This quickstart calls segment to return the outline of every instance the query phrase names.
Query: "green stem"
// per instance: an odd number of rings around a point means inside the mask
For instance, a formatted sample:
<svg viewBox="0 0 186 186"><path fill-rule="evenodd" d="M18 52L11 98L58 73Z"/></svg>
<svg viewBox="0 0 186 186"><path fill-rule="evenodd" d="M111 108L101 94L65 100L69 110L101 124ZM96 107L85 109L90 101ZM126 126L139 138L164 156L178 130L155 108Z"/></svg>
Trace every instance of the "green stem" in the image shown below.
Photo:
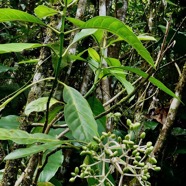
<svg viewBox="0 0 186 186"><path fill-rule="evenodd" d="M59 38L60 40L59 53L59 57L57 65L55 71L55 77L51 91L47 102L46 117L45 123L43 129L42 133L43 132L44 133L46 128L48 124L49 113L49 109L50 101L53 95L55 89L57 85L59 73L60 71L60 69L62 58L63 53L64 39L65 22L67 6L67 0L65 1L65 5L63 9L62 16L62 22L60 30Z"/></svg>

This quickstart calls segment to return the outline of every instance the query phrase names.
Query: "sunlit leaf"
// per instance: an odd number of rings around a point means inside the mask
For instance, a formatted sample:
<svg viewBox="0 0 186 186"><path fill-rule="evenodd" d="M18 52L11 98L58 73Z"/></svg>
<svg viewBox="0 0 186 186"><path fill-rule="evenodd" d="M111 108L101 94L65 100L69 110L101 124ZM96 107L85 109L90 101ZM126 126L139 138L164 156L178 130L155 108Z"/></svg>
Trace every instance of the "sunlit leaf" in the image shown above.
<svg viewBox="0 0 186 186"><path fill-rule="evenodd" d="M20 148L12 152L5 157L5 160L12 159L16 159L20 158L27 157L30 155L35 154L40 152L45 151L49 149L53 149L57 148L61 143L62 145L62 141L57 141L59 142L44 143L46 144L38 145L33 145L27 148Z"/></svg>
<svg viewBox="0 0 186 186"><path fill-rule="evenodd" d="M44 5L40 5L38 6L34 9L34 13L35 13L37 17L41 18L49 16L52 16L58 13L58 11L54 9L48 7Z"/></svg>
<svg viewBox="0 0 186 186"><path fill-rule="evenodd" d="M92 49L94 48L89 48L88 51L89 54L92 59L97 62L100 62L100 57L96 50Z"/></svg>
<svg viewBox="0 0 186 186"><path fill-rule="evenodd" d="M14 52L20 52L27 49L31 49L40 47L44 46L43 44L33 43L9 43L7 44L0 44L0 54Z"/></svg>
<svg viewBox="0 0 186 186"><path fill-rule="evenodd" d="M85 22L83 26L80 27L83 29L88 28L92 28L103 29L108 31L118 36L119 36L134 48L149 64L154 67L154 62L150 54L147 50L142 44L135 34L131 31L131 29L122 22L119 20L113 17L105 16L97 16Z"/></svg>
<svg viewBox="0 0 186 186"><path fill-rule="evenodd" d="M152 36L144 35L140 35L136 37L138 38L138 39L142 41L158 41Z"/></svg>
<svg viewBox="0 0 186 186"><path fill-rule="evenodd" d="M78 140L86 141L87 142L92 141L92 139L94 136L98 136L97 124L93 116L93 114L88 103L84 97L76 90L73 88L66 85L64 86L63 95L64 100L66 103L64 109L65 120L68 126L72 132L73 137Z"/></svg>
<svg viewBox="0 0 186 186"><path fill-rule="evenodd" d="M39 142L41 143L52 142L59 142L59 140L52 136L45 134L41 133L37 133L31 134L26 132L26 131L15 129L7 129L1 128L0 131L0 140L10 140L16 143L21 144L31 144Z"/></svg>
<svg viewBox="0 0 186 186"><path fill-rule="evenodd" d="M25 110L25 114L28 115L33 112L41 112L46 110L46 106L48 99L48 97L40 97L42 98L38 98L38 99L31 102L27 105L26 104ZM55 104L58 103L59 103L59 101L53 98L51 98L49 106L50 107Z"/></svg>
<svg viewBox="0 0 186 186"><path fill-rule="evenodd" d="M42 25L45 25L41 20L34 16L25 12L19 10L7 8L0 8L0 22L15 21L21 21L34 23Z"/></svg>

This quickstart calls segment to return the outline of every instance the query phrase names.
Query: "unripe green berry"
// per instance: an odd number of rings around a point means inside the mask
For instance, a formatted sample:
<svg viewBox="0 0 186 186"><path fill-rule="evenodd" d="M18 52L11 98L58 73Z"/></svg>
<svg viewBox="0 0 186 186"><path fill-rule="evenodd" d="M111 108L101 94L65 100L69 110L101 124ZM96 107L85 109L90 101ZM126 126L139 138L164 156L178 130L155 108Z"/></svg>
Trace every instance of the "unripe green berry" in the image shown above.
<svg viewBox="0 0 186 186"><path fill-rule="evenodd" d="M157 162L157 161L154 157L150 157L152 158L149 158L149 162L152 164L156 164Z"/></svg>
<svg viewBox="0 0 186 186"><path fill-rule="evenodd" d="M154 171L158 171L157 172L161 170L161 167L156 167L155 166Z"/></svg>
<svg viewBox="0 0 186 186"><path fill-rule="evenodd" d="M137 161L141 160L141 156L135 156L135 158Z"/></svg>
<svg viewBox="0 0 186 186"><path fill-rule="evenodd" d="M146 176L142 176L143 181L144 180L147 180L147 177Z"/></svg>
<svg viewBox="0 0 186 186"><path fill-rule="evenodd" d="M114 151L114 153L110 155L110 157L114 157L118 155L118 151Z"/></svg>
<svg viewBox="0 0 186 186"><path fill-rule="evenodd" d="M133 141L123 140L123 143L126 144L133 145L135 143Z"/></svg>
<svg viewBox="0 0 186 186"><path fill-rule="evenodd" d="M84 178L85 177L85 173L84 172L80 174L80 178Z"/></svg>
<svg viewBox="0 0 186 186"><path fill-rule="evenodd" d="M113 114L117 117L121 117L121 113L119 112L117 112Z"/></svg>
<svg viewBox="0 0 186 186"><path fill-rule="evenodd" d="M101 142L100 138L99 138L96 136L94 136L93 139L95 142L100 143Z"/></svg>
<svg viewBox="0 0 186 186"><path fill-rule="evenodd" d="M78 174L79 172L79 167L75 167L75 174Z"/></svg>
<svg viewBox="0 0 186 186"><path fill-rule="evenodd" d="M125 137L125 140L130 140L130 135L128 133Z"/></svg>
<svg viewBox="0 0 186 186"><path fill-rule="evenodd" d="M152 146L152 142L147 142L147 145L146 143L147 148L151 147Z"/></svg>
<svg viewBox="0 0 186 186"><path fill-rule="evenodd" d="M134 165L138 165L139 162L135 160L133 162Z"/></svg>
<svg viewBox="0 0 186 186"><path fill-rule="evenodd" d="M140 136L141 139L144 139L146 135L145 131L144 133L143 131Z"/></svg>
<svg viewBox="0 0 186 186"><path fill-rule="evenodd" d="M74 176L73 178L71 178L70 177L69 182L74 182L75 180Z"/></svg>
<svg viewBox="0 0 186 186"><path fill-rule="evenodd" d="M122 138L119 136L118 138L118 142L121 143L122 142Z"/></svg>
<svg viewBox="0 0 186 186"><path fill-rule="evenodd" d="M138 123L133 124L133 128L134 130L139 128L140 127L140 123L136 122Z"/></svg>
<svg viewBox="0 0 186 186"><path fill-rule="evenodd" d="M141 167L144 167L145 166L144 162L139 162L137 165Z"/></svg>
<svg viewBox="0 0 186 186"><path fill-rule="evenodd" d="M73 176L77 176L76 175L74 172L71 172L72 177Z"/></svg>
<svg viewBox="0 0 186 186"><path fill-rule="evenodd" d="M133 124L132 123L130 119L126 119L128 120L126 122L129 127Z"/></svg>
<svg viewBox="0 0 186 186"><path fill-rule="evenodd" d="M111 136L109 136L113 139L117 137L116 136L115 134L111 134Z"/></svg>
<svg viewBox="0 0 186 186"><path fill-rule="evenodd" d="M138 151L137 150L133 150L132 153L133 156L135 156Z"/></svg>
<svg viewBox="0 0 186 186"><path fill-rule="evenodd" d="M133 148L136 149L140 146L138 145L134 145Z"/></svg>

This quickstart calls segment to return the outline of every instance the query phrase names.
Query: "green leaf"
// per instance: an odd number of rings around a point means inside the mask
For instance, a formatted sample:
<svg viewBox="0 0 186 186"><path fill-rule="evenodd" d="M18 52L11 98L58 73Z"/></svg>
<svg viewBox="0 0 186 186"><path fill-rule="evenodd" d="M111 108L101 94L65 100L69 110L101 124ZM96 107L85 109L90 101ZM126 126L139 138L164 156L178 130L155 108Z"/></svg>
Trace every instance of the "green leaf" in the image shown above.
<svg viewBox="0 0 186 186"><path fill-rule="evenodd" d="M33 43L9 43L7 44L0 44L0 54L14 52L20 52L27 49L31 49L40 47L44 46L43 44Z"/></svg>
<svg viewBox="0 0 186 186"><path fill-rule="evenodd" d="M99 62L101 61L99 60L101 60L99 55L96 50L95 50L92 48L88 48L88 52L90 56L94 61Z"/></svg>
<svg viewBox="0 0 186 186"><path fill-rule="evenodd" d="M16 69L13 67L3 66L5 65L0 64L0 73L3 73L11 70L12 71Z"/></svg>
<svg viewBox="0 0 186 186"><path fill-rule="evenodd" d="M78 19L70 17L65 18L76 26L80 27L84 25L85 22L82 21Z"/></svg>
<svg viewBox="0 0 186 186"><path fill-rule="evenodd" d="M37 17L42 18L50 16L52 16L58 13L58 11L54 9L48 7L44 5L40 5L38 6L34 9L34 13L35 13Z"/></svg>
<svg viewBox="0 0 186 186"><path fill-rule="evenodd" d="M174 94L174 92L173 92L162 83L162 82L151 76L149 79L149 80L152 84L156 86L163 91L169 95L179 100L180 101L181 101L179 97ZM148 76L148 74L144 72L137 68L135 68L124 66L126 67L121 67L122 69L130 71L137 74L142 77L145 78L149 77Z"/></svg>
<svg viewBox="0 0 186 186"><path fill-rule="evenodd" d="M158 41L152 36L144 35L140 35L136 37L138 38L138 39L142 41Z"/></svg>
<svg viewBox="0 0 186 186"><path fill-rule="evenodd" d="M185 129L178 127L176 127L172 129L171 134L175 136L186 136L186 129Z"/></svg>
<svg viewBox="0 0 186 186"><path fill-rule="evenodd" d="M131 29L122 22L119 20L115 18L107 16L97 16L85 22L83 26L81 26L82 29L89 28L105 29L106 30L118 36L119 36L134 48L138 53L142 57L152 66L154 67L154 62L152 58L147 50L142 44L135 34L131 31Z"/></svg>
<svg viewBox="0 0 186 186"><path fill-rule="evenodd" d="M34 23L39 24L45 26L45 25L41 20L34 16L25 12L19 10L7 8L0 8L0 22L15 21L21 21Z"/></svg>
<svg viewBox="0 0 186 186"><path fill-rule="evenodd" d="M0 128L13 129L18 129L20 124L18 120L20 118L18 116L14 115L7 115L9 116L1 117L0 120Z"/></svg>
<svg viewBox="0 0 186 186"><path fill-rule="evenodd" d="M27 105L26 104L25 110L25 114L28 116L30 113L35 112L41 112L46 110L46 105L48 101L48 97L40 97L42 98L38 98L38 99L31 102ZM53 98L51 98L49 106L50 107L55 104L58 103L59 103L59 101Z"/></svg>
<svg viewBox="0 0 186 186"><path fill-rule="evenodd" d="M59 166L60 168L63 162L64 158L64 157L61 150L60 150L56 152L49 157L46 165L40 175L39 180L41 182L47 182L55 175L59 168Z"/></svg>
<svg viewBox="0 0 186 186"><path fill-rule="evenodd" d="M159 123L154 121L145 121L144 124L144 129L147 130L153 130L157 128L155 127L157 127Z"/></svg>
<svg viewBox="0 0 186 186"><path fill-rule="evenodd" d="M45 151L49 149L54 149L58 147L58 146L62 144L62 141L57 141L59 142L44 143L46 144L38 145L33 145L27 148L21 148L14 151L7 155L4 160L15 159L26 157L30 155L32 155L40 152Z"/></svg>
<svg viewBox="0 0 186 186"><path fill-rule="evenodd" d="M92 110L91 110L89 105L85 98L76 90L73 88L66 85L64 87L63 94L64 102L65 100L66 104L64 108L64 112L65 120L68 126L72 132L72 134L75 139L84 141L88 142L92 141L92 140L94 136L98 136L97 124L93 116Z"/></svg>
<svg viewBox="0 0 186 186"><path fill-rule="evenodd" d="M100 114L105 111L105 110L101 102L94 96L93 97L89 97L88 100L87 100L92 110L94 115L96 116ZM101 133L106 131L106 116L104 116L101 118L96 120L96 121L98 125L98 129L99 135L101 135L103 134Z"/></svg>
<svg viewBox="0 0 186 186"><path fill-rule="evenodd" d="M1 128L0 131L0 140L10 140L18 144L31 144L39 142L41 143L52 142L59 142L59 140L54 137L51 136L46 134L40 133L38 133L30 134L25 131L20 130L16 129L10 129L12 130Z"/></svg>

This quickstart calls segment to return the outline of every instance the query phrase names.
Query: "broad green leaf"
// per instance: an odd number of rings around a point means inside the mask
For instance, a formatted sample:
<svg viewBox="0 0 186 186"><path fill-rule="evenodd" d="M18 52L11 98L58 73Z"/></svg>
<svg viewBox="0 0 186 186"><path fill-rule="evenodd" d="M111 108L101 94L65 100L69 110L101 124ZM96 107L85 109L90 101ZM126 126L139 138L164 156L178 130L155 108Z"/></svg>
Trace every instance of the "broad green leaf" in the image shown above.
<svg viewBox="0 0 186 186"><path fill-rule="evenodd" d="M136 37L138 38L138 39L142 41L158 41L152 36L144 35L140 35Z"/></svg>
<svg viewBox="0 0 186 186"><path fill-rule="evenodd" d="M94 48L89 48L88 51L89 54L92 59L97 62L100 62L100 57L96 50L92 49Z"/></svg>
<svg viewBox="0 0 186 186"><path fill-rule="evenodd" d="M26 104L25 110L25 114L28 116L30 113L35 112L41 112L46 110L46 106L48 99L48 97L40 97L42 98L38 98L38 99L31 102L27 105ZM50 107L55 104L58 103L59 103L59 101L53 98L51 98L49 106Z"/></svg>
<svg viewBox="0 0 186 186"><path fill-rule="evenodd" d="M83 26L79 26L83 29L87 28L102 29L106 30L118 36L119 36L134 48L149 64L154 67L154 62L152 58L147 50L142 44L135 34L131 31L131 29L122 22L119 20L115 18L107 16L97 16L85 22Z"/></svg>
<svg viewBox="0 0 186 186"><path fill-rule="evenodd" d="M37 17L42 18L49 16L52 16L58 13L58 11L54 9L48 7L44 5L40 5L38 6L34 9L34 13L35 13Z"/></svg>
<svg viewBox="0 0 186 186"><path fill-rule="evenodd" d="M32 155L40 152L45 151L49 149L54 149L56 148L64 142L61 141L57 141L59 142L44 143L46 144L38 145L33 145L27 148L20 148L12 152L5 157L5 160L12 159L16 159L26 157L30 155Z"/></svg>
<svg viewBox="0 0 186 186"><path fill-rule="evenodd" d="M46 134L40 133L36 133L32 134L28 133L25 131L20 130L16 129L7 129L1 128L0 131L0 140L10 140L18 144L31 144L39 142L41 143L52 142L59 142L59 140L54 137L51 136Z"/></svg>
<svg viewBox="0 0 186 186"><path fill-rule="evenodd" d="M46 165L40 175L39 180L41 182L47 182L55 175L59 168L59 166L60 168L63 162L64 158L64 157L61 150L59 151L58 151L53 154L49 157Z"/></svg>
<svg viewBox="0 0 186 186"><path fill-rule="evenodd" d="M3 73L11 70L12 71L16 69L13 67L3 66L5 65L0 64L0 73Z"/></svg>
<svg viewBox="0 0 186 186"><path fill-rule="evenodd" d="M64 87L63 94L64 102L65 100L66 104L64 108L64 112L65 120L72 133L72 134L75 139L84 141L89 142L93 140L91 139L95 136L98 136L98 133L97 124L93 116L92 110L91 110L89 105L85 98L76 90L73 88L66 85Z"/></svg>
<svg viewBox="0 0 186 186"><path fill-rule="evenodd" d="M19 120L19 117L15 115L7 115L9 116L1 117L0 120L0 128L13 129L18 129L20 124L18 120Z"/></svg>
<svg viewBox="0 0 186 186"><path fill-rule="evenodd" d="M76 26L81 27L79 26L83 26L85 22L82 21L78 19L70 17L65 18Z"/></svg>
<svg viewBox="0 0 186 186"><path fill-rule="evenodd" d="M34 23L39 24L45 26L45 25L41 20L34 16L25 12L19 10L7 8L0 8L0 22L15 21L21 21Z"/></svg>
<svg viewBox="0 0 186 186"><path fill-rule="evenodd" d="M156 86L163 91L169 95L179 100L180 101L181 101L179 97L174 94L174 92L173 92L162 83L162 82L151 76L149 79L149 80L152 84ZM148 76L148 74L144 72L137 68L135 68L124 66L126 67L121 67L122 69L130 71L137 74L142 77L145 78L149 77Z"/></svg>
<svg viewBox="0 0 186 186"><path fill-rule="evenodd" d="M31 49L40 47L44 46L43 44L33 43L9 43L7 44L0 44L0 54L14 52L20 52L27 49Z"/></svg>
<svg viewBox="0 0 186 186"><path fill-rule="evenodd" d="M106 61L108 65L112 67L112 66L116 67L120 67L121 65L120 61L118 59L114 58L107 57L109 58L105 58ZM124 70L120 69L118 69L122 71Z"/></svg>

